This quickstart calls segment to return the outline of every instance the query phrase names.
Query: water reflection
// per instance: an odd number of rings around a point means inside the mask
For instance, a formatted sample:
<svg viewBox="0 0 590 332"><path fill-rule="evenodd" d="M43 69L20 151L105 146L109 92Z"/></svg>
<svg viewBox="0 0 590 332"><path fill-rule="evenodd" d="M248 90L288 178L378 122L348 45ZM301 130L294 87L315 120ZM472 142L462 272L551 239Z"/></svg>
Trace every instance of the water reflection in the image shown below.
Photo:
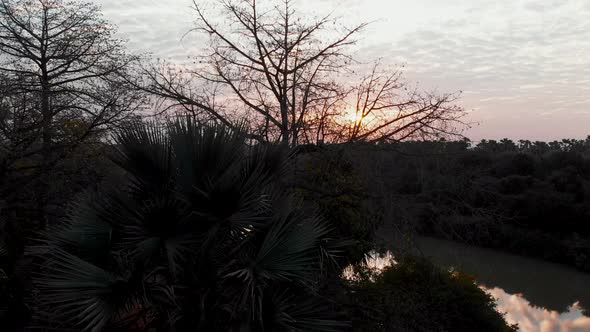
<svg viewBox="0 0 590 332"><path fill-rule="evenodd" d="M583 273L568 267L539 260L509 254L493 250L481 248L444 240L426 237L420 237L415 240L415 246L421 254L431 258L437 263L444 266L454 267L461 271L475 276L479 283L490 289L498 287L510 294L522 294L532 305L553 311L564 312L575 302L579 302L583 307L590 307L590 274Z"/></svg>
<svg viewBox="0 0 590 332"><path fill-rule="evenodd" d="M518 324L520 331L527 332L554 332L558 331L567 332L583 332L590 331L590 318L583 315L582 309L578 303L574 303L563 313L533 306L528 300L521 295L507 293L502 289L497 287L492 289L484 289L497 300L498 305L497 309L501 312L506 313L505 317L508 323L513 324Z"/></svg>
<svg viewBox="0 0 590 332"><path fill-rule="evenodd" d="M590 275L563 266L486 249L468 246L453 242L430 238L418 238L416 248L424 255L430 257L439 264L473 275L484 290L497 299L499 311L506 314L506 320L511 324L518 324L521 332L590 332L590 317L584 316L581 303L590 304ZM366 255L365 264L370 267L380 269L395 262L392 254L388 252L384 257L373 252ZM355 278L350 267L344 271L344 277Z"/></svg>
<svg viewBox="0 0 590 332"><path fill-rule="evenodd" d="M373 270L381 270L387 267L397 263L392 253L389 251L384 254L380 254L376 251L372 251L364 255L365 256L364 260L361 264ZM357 279L357 275L352 266L348 266L343 270L342 277L349 280L353 280Z"/></svg>

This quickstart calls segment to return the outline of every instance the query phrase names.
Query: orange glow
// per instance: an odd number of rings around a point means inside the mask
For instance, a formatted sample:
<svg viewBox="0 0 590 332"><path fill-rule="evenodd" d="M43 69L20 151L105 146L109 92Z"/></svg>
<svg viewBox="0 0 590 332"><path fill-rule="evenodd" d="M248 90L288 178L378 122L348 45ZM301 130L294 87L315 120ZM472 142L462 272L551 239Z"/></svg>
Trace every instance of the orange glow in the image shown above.
<svg viewBox="0 0 590 332"><path fill-rule="evenodd" d="M344 117L346 122L350 122L355 123L361 122L363 119L360 113L358 113L358 114L353 111L353 112L346 113Z"/></svg>
<svg viewBox="0 0 590 332"><path fill-rule="evenodd" d="M364 118L361 113L357 112L353 109L349 109L346 113L342 115L343 118L346 123L352 124L361 123L364 125L366 125L371 122L374 118L375 117L371 114L367 114Z"/></svg>

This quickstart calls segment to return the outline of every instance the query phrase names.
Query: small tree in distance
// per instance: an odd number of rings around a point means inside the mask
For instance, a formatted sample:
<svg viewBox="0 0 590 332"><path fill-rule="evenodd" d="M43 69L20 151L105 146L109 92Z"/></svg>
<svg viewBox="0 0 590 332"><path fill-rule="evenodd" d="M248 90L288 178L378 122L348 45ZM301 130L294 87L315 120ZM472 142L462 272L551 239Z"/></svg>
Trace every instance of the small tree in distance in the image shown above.
<svg viewBox="0 0 590 332"><path fill-rule="evenodd" d="M265 141L279 141L286 145L295 146L301 143L396 140L460 135L464 110L454 104L458 94L421 93L404 82L400 71L383 70L378 61L368 75L357 84L348 83L356 62L348 53L367 24L361 24L346 28L330 15L313 20L304 19L294 8L294 0L275 2L248 0L218 0L215 7L220 13L205 10L200 2L194 1L197 25L194 30L208 35L209 44L203 54L196 56L194 69L177 70L166 67L155 70L152 66L145 71L147 81L143 89L201 116L227 124L233 119L246 117L251 124L252 137Z"/></svg>

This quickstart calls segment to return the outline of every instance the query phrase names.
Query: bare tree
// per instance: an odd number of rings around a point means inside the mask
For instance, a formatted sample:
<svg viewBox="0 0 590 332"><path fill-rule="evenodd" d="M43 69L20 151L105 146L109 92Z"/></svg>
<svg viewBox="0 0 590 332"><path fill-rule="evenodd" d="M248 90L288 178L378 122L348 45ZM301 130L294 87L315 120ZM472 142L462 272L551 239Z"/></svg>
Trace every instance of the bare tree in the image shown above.
<svg viewBox="0 0 590 332"><path fill-rule="evenodd" d="M356 63L348 52L366 23L347 28L329 15L316 20L304 19L294 8L294 0L283 0L279 2L255 0L219 0L215 2L220 13L208 11L194 0L197 26L194 30L208 35L209 45L204 54L196 57L194 69L173 70L168 67L163 71L152 68L145 73L148 79L143 88L161 98L174 101L172 104L186 109L188 104L199 113L226 124L237 118L246 118L252 126L253 136L266 141L280 140L283 144L292 146L305 143L392 139L455 133L452 123L460 119L463 113L461 108L451 105L456 99L455 95L420 94L416 92L401 94L398 90L408 88L400 83L400 72L383 72L375 65L372 73L357 86L350 85L343 77L351 74ZM214 99L202 85L196 88L193 81L204 82L217 88ZM352 120L348 119L355 110L359 115Z"/></svg>
<svg viewBox="0 0 590 332"><path fill-rule="evenodd" d="M344 52L345 48L355 42L354 36L366 25L364 23L331 36L327 33L328 27L334 26L337 22L329 16L308 23L301 19L293 8L291 0L283 0L280 4L267 9L257 4L256 0L248 1L229 1L221 0L221 4L227 16L226 25L216 24L208 18L200 6L194 2L199 24L197 29L211 35L210 53L202 60L210 66L196 72L200 77L229 87L235 98L264 119L264 134L273 129L278 129L281 141L286 144L296 145L309 113L320 103L342 96L342 91L330 76L341 69L349 59Z"/></svg>
<svg viewBox="0 0 590 332"><path fill-rule="evenodd" d="M133 59L124 52L122 42L114 37L114 28L101 18L97 7L89 3L79 3L60 0L0 0L0 72L7 76L11 82L9 94L13 96L24 95L37 96L37 100L30 100L38 104L39 119L35 119L40 129L42 149L46 155L52 148L52 143L59 135L65 121L70 120L81 120L86 124L85 136L104 125L120 120L136 107L136 100L130 96L131 92L123 88L123 80L118 79Z"/></svg>
<svg viewBox="0 0 590 332"><path fill-rule="evenodd" d="M412 88L403 78L403 72L399 70L383 70L378 60L369 72L354 89L354 104L351 108L355 112L348 115L350 119L341 130L341 134L336 140L377 142L378 141L400 141L408 139L434 139L450 136L460 136L462 127L469 125L461 120L467 112L455 103L459 97L459 93L453 93L441 94L420 92L417 88Z"/></svg>
<svg viewBox="0 0 590 332"><path fill-rule="evenodd" d="M345 92L336 82L332 74L339 72L351 60L345 53L345 48L355 42L354 37L366 24L359 25L349 29L342 28L342 32L326 36L325 32L331 32L337 21L328 16L310 23L298 17L289 0L268 8L261 6L255 1L230 1L220 0L218 3L225 14L225 21L219 22L213 21L198 3L194 3L198 24L196 31L204 32L210 36L210 43L206 55L196 57L197 69L183 73L224 88L218 101L222 101L225 106L203 102L204 91L188 90L186 81L179 79L178 72L148 73L151 79L150 90L160 97L167 97L186 105L193 105L219 121L225 122L232 118L246 117L254 127L253 133L259 138L267 140L280 140L284 144L297 145L314 110L331 101L341 99Z"/></svg>
<svg viewBox="0 0 590 332"><path fill-rule="evenodd" d="M50 168L76 146L106 127L127 117L142 101L133 90L127 88L122 77L134 58L125 53L122 42L114 37L115 29L102 18L97 6L89 3L81 3L62 0L0 0L0 73L3 77L2 92L3 111L0 123L0 133L5 147L10 147L12 155L18 152L20 158L29 157L28 161L38 161L28 165L42 175L39 192L44 192L43 183L47 186Z"/></svg>

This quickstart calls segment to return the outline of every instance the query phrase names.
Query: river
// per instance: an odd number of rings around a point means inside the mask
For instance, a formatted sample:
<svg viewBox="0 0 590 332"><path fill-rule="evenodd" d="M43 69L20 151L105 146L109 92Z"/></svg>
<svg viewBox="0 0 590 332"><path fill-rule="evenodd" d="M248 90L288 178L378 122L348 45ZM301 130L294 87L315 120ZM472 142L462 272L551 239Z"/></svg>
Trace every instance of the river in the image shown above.
<svg viewBox="0 0 590 332"><path fill-rule="evenodd" d="M499 311L505 313L507 321L512 324L517 323L523 332L590 332L590 317L585 317L581 307L590 308L590 274L580 272L566 266L492 250L429 237L419 237L414 242L413 249L443 266L474 276L481 287L496 298Z"/></svg>

